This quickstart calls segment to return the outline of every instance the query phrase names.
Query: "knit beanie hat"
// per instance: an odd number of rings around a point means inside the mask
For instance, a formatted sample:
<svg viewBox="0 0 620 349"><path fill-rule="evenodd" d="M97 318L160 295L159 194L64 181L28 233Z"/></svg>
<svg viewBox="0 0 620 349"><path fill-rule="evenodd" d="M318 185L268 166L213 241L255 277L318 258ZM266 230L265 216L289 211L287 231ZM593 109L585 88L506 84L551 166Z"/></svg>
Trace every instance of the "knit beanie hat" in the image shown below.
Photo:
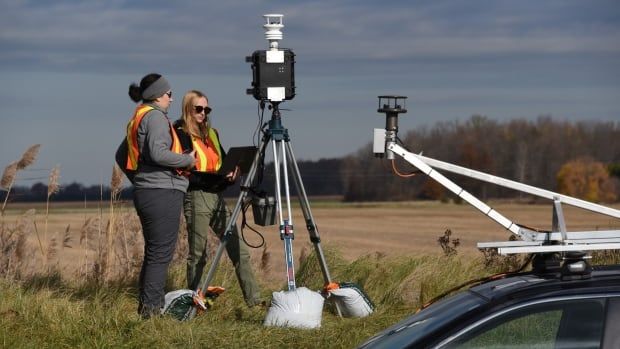
<svg viewBox="0 0 620 349"><path fill-rule="evenodd" d="M155 81L145 89L142 93L142 99L147 101L150 100L154 100L164 95L167 91L171 90L170 84L168 82L162 75L160 78Z"/></svg>

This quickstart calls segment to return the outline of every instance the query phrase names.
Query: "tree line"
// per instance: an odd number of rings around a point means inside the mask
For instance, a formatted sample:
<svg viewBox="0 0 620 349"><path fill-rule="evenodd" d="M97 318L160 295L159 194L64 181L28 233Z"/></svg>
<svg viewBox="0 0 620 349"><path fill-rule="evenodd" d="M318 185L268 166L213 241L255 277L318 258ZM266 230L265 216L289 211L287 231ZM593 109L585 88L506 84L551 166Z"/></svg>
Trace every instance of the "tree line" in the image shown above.
<svg viewBox="0 0 620 349"><path fill-rule="evenodd" d="M516 119L505 122L496 121L483 116L475 115L465 121L440 122L431 127L424 127L407 132L402 138L402 143L409 151L447 162L545 189L596 201L616 201L620 195L620 122L581 121L575 122L553 120L550 116L542 116L535 120ZM342 166L347 169L344 176L345 200L372 200L449 199L451 195L437 183L423 175L404 178L393 175L387 160L379 161L370 156L372 144L368 144L356 154L343 159ZM443 173L468 191L482 199L495 198L518 198L523 196L519 192L454 174ZM394 165L403 172L415 172L401 160L397 160Z"/></svg>
<svg viewBox="0 0 620 349"><path fill-rule="evenodd" d="M612 202L620 199L620 122L582 121L572 122L555 120L547 115L534 120L517 119L501 122L477 114L465 121L440 122L430 126L422 127L399 135L401 144L411 152L531 185L596 202ZM391 161L375 158L372 153L372 144L368 143L353 154L340 158L331 158L312 161L297 161L304 187L308 196L331 195L341 196L344 201L376 201L429 199L434 200L459 200L438 184L413 168L401 159ZM454 174L443 173L465 189L481 199L498 198L523 198L522 194L512 190ZM62 186L54 195L54 201L108 200L111 189L105 186L85 186L78 183ZM48 186L44 183L36 183L30 187L14 186L10 201L45 201L48 195ZM266 164L262 173L262 183L258 189L272 194L274 190L273 164ZM239 192L238 186L225 191L226 196L236 196ZM121 194L122 198L131 199L131 189L125 188ZM291 194L296 194L294 181L289 181ZM0 196L3 200L7 191L3 191ZM394 167L402 176L395 175Z"/></svg>

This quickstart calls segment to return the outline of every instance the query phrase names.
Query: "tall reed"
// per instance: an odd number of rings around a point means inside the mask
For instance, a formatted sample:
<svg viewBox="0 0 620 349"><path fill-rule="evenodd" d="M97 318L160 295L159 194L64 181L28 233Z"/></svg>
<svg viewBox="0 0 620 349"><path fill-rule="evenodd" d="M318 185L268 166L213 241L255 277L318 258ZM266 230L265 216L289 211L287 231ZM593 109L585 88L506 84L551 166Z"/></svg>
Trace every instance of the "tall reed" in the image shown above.
<svg viewBox="0 0 620 349"><path fill-rule="evenodd" d="M22 170L31 165L36 160L39 150L41 146L40 144L36 144L31 146L26 150L17 164L17 168L18 170Z"/></svg>
<svg viewBox="0 0 620 349"><path fill-rule="evenodd" d="M114 163L111 180L111 184L109 217L109 228L107 234L107 244L106 248L107 252L106 261L106 274L105 279L109 280L111 276L112 266L111 262L113 247L113 243L114 239L116 222L115 218L115 204L118 200L122 188L123 174L120 168ZM128 260L127 241L126 236L123 229L123 245L126 258Z"/></svg>
<svg viewBox="0 0 620 349"><path fill-rule="evenodd" d="M39 151L40 144L36 144L31 146L25 151L20 160L10 163L5 169L3 173L2 177L0 181L0 187L6 189L7 191L0 213L1 216L4 217L5 208L8 201L9 195L16 178L18 171L22 170L29 166L35 161Z"/></svg>
<svg viewBox="0 0 620 349"><path fill-rule="evenodd" d="M60 169L58 165L51 170L49 177L47 194L46 203L46 213L45 217L44 238L43 240L47 246L48 243L48 227L49 213L50 199L52 195L59 192L59 185ZM43 258L47 258L50 254L46 254Z"/></svg>
<svg viewBox="0 0 620 349"><path fill-rule="evenodd" d="M5 169L3 173L2 177L0 181L0 187L1 187L7 190L2 207L0 213L3 218L5 209L13 183L14 183L17 172L17 161L9 164Z"/></svg>

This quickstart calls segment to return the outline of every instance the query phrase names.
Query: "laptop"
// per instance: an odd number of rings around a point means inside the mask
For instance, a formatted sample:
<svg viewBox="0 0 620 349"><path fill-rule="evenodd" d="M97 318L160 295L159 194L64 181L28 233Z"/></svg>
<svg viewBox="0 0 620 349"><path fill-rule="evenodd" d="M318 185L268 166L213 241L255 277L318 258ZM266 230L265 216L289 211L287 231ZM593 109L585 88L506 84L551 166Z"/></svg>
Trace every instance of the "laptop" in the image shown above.
<svg viewBox="0 0 620 349"><path fill-rule="evenodd" d="M242 174L248 173L255 157L257 151L257 147L253 146L243 146L241 147L231 147L226 154L226 155L220 168L217 172L217 174L225 176L226 175L234 170L236 166L239 166L241 175Z"/></svg>

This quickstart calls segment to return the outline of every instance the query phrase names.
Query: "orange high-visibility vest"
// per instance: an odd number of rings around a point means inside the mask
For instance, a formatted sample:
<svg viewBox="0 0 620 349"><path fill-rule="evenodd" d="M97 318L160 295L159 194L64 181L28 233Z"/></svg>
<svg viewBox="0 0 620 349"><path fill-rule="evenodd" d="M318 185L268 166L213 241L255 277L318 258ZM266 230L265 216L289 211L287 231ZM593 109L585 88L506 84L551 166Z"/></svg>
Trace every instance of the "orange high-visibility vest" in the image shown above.
<svg viewBox="0 0 620 349"><path fill-rule="evenodd" d="M196 160L195 165L196 171L209 173L216 172L221 167L222 159L221 148L217 132L214 128L209 128L206 141L206 145L201 139L192 136L192 142Z"/></svg>
<svg viewBox="0 0 620 349"><path fill-rule="evenodd" d="M140 153L137 139L139 126L143 118L147 113L155 108L151 106L142 104L142 105L137 106L133 116L128 123L127 128L128 156L127 155L126 169L136 171L138 168ZM179 139L171 123L169 122L171 136L172 140L171 151L175 153L182 154L183 152Z"/></svg>

